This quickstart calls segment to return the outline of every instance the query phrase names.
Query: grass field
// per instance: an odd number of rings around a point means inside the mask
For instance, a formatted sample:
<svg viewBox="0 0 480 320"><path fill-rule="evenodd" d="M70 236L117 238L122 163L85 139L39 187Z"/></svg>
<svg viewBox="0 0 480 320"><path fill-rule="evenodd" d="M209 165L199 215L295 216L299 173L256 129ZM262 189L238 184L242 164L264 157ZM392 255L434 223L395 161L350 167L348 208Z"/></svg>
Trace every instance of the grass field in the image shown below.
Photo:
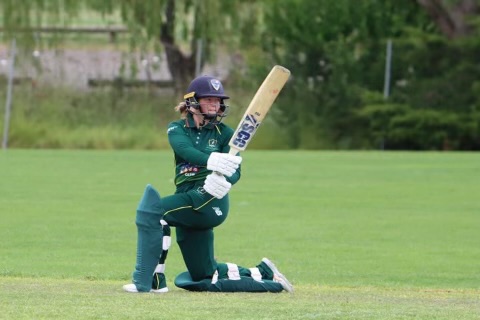
<svg viewBox="0 0 480 320"><path fill-rule="evenodd" d="M231 211L225 223L216 229L216 255L220 261L231 261L247 267L254 266L264 256L271 258L295 286L295 294L232 294L192 293L173 287L173 277L185 270L177 245L172 245L167 262L167 276L170 292L163 295L144 294L133 295L122 292L121 286L129 282L135 258L136 232L134 222L135 208L146 184L151 183L164 195L173 193L173 159L170 151L139 151L9 150L0 153L0 319L346 319L480 319L480 153L459 153L250 151L243 153L242 179L231 192Z"/></svg>

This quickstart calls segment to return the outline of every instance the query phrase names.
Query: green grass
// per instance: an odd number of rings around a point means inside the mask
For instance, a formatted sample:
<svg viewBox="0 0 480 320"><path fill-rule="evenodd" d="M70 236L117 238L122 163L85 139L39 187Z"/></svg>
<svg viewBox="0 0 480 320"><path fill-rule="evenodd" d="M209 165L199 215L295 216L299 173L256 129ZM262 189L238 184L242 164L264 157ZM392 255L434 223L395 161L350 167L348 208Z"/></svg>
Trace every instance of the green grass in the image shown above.
<svg viewBox="0 0 480 320"><path fill-rule="evenodd" d="M164 295L130 295L122 292L121 285L129 281L135 258L136 234L134 223L135 208L146 184L151 183L164 195L173 193L173 159L170 151L130 151L14 150L0 152L0 319L126 319L130 318L213 319L478 319L480 315L480 155L474 153L343 152L271 151L250 150L243 154L242 180L233 188L231 212L225 223L216 229L216 255L220 261L231 261L247 267L257 264L263 256L270 257L295 285L295 294L228 294L192 293L173 287L173 277L185 270L177 245L172 245L167 262L167 279L171 292Z"/></svg>

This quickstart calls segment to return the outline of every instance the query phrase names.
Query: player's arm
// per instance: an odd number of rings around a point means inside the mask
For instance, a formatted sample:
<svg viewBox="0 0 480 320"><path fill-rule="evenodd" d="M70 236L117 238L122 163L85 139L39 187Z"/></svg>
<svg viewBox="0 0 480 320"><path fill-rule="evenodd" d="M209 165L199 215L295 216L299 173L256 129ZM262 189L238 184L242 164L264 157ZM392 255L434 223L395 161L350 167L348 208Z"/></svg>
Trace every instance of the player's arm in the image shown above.
<svg viewBox="0 0 480 320"><path fill-rule="evenodd" d="M169 143L175 153L192 164L202 166L206 166L209 158L209 155L195 148L184 128L184 127L177 123L174 122L169 125L167 130L168 138Z"/></svg>

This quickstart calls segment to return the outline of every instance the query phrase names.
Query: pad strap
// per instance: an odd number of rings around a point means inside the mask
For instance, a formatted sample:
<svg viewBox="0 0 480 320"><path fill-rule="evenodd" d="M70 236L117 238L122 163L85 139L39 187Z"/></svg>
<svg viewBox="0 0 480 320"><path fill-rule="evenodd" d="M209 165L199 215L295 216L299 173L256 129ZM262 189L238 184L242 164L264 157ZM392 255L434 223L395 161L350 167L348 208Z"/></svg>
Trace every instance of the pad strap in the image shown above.
<svg viewBox="0 0 480 320"><path fill-rule="evenodd" d="M237 265L232 263L226 263L227 267L228 267L228 271L227 273L229 280L240 280L240 273Z"/></svg>
<svg viewBox="0 0 480 320"><path fill-rule="evenodd" d="M258 268L254 267L256 268L249 268L251 275L252 278L256 281L261 282L262 280L262 276Z"/></svg>
<svg viewBox="0 0 480 320"><path fill-rule="evenodd" d="M157 264L156 269L155 267L155 272L153 273L164 273L165 271L165 264Z"/></svg>
<svg viewBox="0 0 480 320"><path fill-rule="evenodd" d="M171 237L169 236L163 236L163 238L162 249L166 251L167 250L170 248L171 244Z"/></svg>
<svg viewBox="0 0 480 320"><path fill-rule="evenodd" d="M212 277L212 279L211 283L214 284L218 281L218 270L216 270Z"/></svg>

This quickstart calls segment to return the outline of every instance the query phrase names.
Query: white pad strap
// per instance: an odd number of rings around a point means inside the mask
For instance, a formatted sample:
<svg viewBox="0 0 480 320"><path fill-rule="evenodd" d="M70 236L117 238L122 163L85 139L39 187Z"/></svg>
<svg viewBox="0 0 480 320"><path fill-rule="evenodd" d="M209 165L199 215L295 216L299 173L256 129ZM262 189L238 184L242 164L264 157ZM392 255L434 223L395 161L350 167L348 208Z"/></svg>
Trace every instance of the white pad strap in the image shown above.
<svg viewBox="0 0 480 320"><path fill-rule="evenodd" d="M163 236L163 238L162 249L166 251L167 250L170 248L171 244L171 237L169 236Z"/></svg>
<svg viewBox="0 0 480 320"><path fill-rule="evenodd" d="M214 284L218 281L218 271L217 269L212 277L212 279L211 283Z"/></svg>
<svg viewBox="0 0 480 320"><path fill-rule="evenodd" d="M155 269L154 273L164 273L165 271L165 264L158 264Z"/></svg>
<svg viewBox="0 0 480 320"><path fill-rule="evenodd" d="M171 244L171 237L169 236L163 236L163 238L162 249L166 251L167 250L170 248ZM161 219L160 222L162 226L168 226L168 224L165 220Z"/></svg>
<svg viewBox="0 0 480 320"><path fill-rule="evenodd" d="M251 277L256 281L257 281L261 282L262 280L262 276L258 268L249 268L249 269L251 273Z"/></svg>
<svg viewBox="0 0 480 320"><path fill-rule="evenodd" d="M232 263L226 263L228 268L228 273L227 273L229 280L240 280L240 275L239 270L237 265Z"/></svg>

